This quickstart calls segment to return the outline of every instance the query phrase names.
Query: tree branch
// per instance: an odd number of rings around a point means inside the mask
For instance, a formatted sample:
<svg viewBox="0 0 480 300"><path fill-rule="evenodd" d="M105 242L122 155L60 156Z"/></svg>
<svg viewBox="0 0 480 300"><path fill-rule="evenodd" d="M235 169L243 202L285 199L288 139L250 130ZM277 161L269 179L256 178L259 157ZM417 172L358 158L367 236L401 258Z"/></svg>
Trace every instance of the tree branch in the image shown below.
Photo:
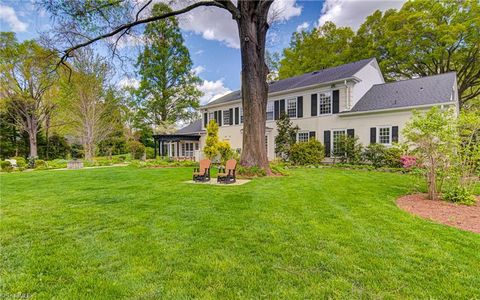
<svg viewBox="0 0 480 300"><path fill-rule="evenodd" d="M228 10L227 6L221 3L222 1L200 1L184 8L179 10L170 12L160 15L154 16L147 18L139 20L134 21L120 26L116 28L108 33L101 35L84 42L71 47L65 50L58 65L62 64L67 58L71 56L72 52L78 49L89 45L100 40L108 38L113 36L123 31L131 28L138 25L152 22L185 13L198 7L205 6L214 6ZM232 2L228 1L224 1L226 2Z"/></svg>

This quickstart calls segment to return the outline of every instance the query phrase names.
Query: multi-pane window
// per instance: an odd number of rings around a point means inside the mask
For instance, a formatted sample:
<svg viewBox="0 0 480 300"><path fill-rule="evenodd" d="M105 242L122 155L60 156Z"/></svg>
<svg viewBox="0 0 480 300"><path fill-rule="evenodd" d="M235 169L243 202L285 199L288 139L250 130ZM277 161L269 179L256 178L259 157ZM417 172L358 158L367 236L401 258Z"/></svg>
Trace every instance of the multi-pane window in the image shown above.
<svg viewBox="0 0 480 300"><path fill-rule="evenodd" d="M287 113L288 117L293 118L297 117L297 99L293 98L294 99L288 99L287 102Z"/></svg>
<svg viewBox="0 0 480 300"><path fill-rule="evenodd" d="M346 132L345 130L333 130L333 136L332 151L333 155L337 155L338 157L339 147L339 139L343 136L345 136Z"/></svg>
<svg viewBox="0 0 480 300"><path fill-rule="evenodd" d="M223 113L223 124L225 125L229 125L230 123L230 111L228 110L224 110Z"/></svg>
<svg viewBox="0 0 480 300"><path fill-rule="evenodd" d="M274 102L269 102L267 103L266 114L266 119L269 120L273 120L274 118Z"/></svg>
<svg viewBox="0 0 480 300"><path fill-rule="evenodd" d="M297 135L297 142L308 142L309 138L309 133L308 131L306 132L298 132Z"/></svg>
<svg viewBox="0 0 480 300"><path fill-rule="evenodd" d="M194 149L195 147L197 151L198 149L198 143L188 142L187 143L183 143L181 144L181 148L182 156L185 157L193 157L194 155Z"/></svg>
<svg viewBox="0 0 480 300"><path fill-rule="evenodd" d="M331 92L327 92L323 93L320 93L319 96L319 114L330 114L332 111L332 99Z"/></svg>
<svg viewBox="0 0 480 300"><path fill-rule="evenodd" d="M211 120L215 120L214 115L213 111L212 113L211 111L209 114L209 122Z"/></svg>
<svg viewBox="0 0 480 300"><path fill-rule="evenodd" d="M391 128L389 127L379 127L378 130L378 140L380 144L391 144Z"/></svg>
<svg viewBox="0 0 480 300"><path fill-rule="evenodd" d="M240 119L240 123L243 123L243 107L240 107L239 111Z"/></svg>

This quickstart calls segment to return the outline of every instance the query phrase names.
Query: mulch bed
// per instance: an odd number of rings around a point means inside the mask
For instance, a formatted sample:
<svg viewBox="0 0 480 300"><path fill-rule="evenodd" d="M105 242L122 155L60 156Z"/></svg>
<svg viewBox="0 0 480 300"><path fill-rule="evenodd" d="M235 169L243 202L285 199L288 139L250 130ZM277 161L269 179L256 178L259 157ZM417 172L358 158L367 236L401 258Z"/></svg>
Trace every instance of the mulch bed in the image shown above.
<svg viewBox="0 0 480 300"><path fill-rule="evenodd" d="M460 205L438 200L436 201L426 199L426 194L414 194L401 197L396 201L398 206L402 209L412 214L437 222L465 230L477 233L480 233L480 197L477 197L478 200L476 204L472 206Z"/></svg>

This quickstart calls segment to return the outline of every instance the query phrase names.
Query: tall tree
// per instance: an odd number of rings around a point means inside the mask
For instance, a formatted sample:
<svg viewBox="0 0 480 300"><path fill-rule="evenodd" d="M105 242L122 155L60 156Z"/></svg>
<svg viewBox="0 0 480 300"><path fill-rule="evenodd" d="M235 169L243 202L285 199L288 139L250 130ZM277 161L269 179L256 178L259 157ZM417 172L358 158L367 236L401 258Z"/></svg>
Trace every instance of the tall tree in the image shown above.
<svg viewBox="0 0 480 300"><path fill-rule="evenodd" d="M333 22L328 22L323 25L310 31L295 32L290 43L290 47L285 49L283 54L284 58L280 61L279 76L282 79L322 69L347 63L351 61L351 55L350 46L355 33L348 27L337 27Z"/></svg>
<svg viewBox="0 0 480 300"><path fill-rule="evenodd" d="M62 105L66 111L65 117L68 118L71 130L74 135L79 138L83 146L85 160L91 160L95 154L97 145L109 137L115 129L120 116L116 111L118 107L117 100L112 92L106 92L106 80L109 69L108 65L103 59L96 55L89 49L83 49L82 51L78 51L72 65L73 72L68 80L67 78L62 84L64 104Z"/></svg>
<svg viewBox="0 0 480 300"><path fill-rule="evenodd" d="M221 0L199 1L168 13L142 18L142 12L152 4L152 0L144 2L128 1L74 0L42 0L40 1L56 20L56 30L57 36L61 36L67 49L63 51L62 61L66 60L76 50L101 40L114 38L114 42L131 32L134 27L185 13L199 7L209 6L222 9L231 14L233 19L237 24L239 35L242 65L242 98L244 117L243 149L241 159L241 164L247 166L258 166L270 173L265 145L265 131L268 85L266 80L268 71L265 61L265 55L266 35L269 27L268 16L273 0L261 0L257 1L239 0L235 4L230 0ZM95 32L97 36L89 38ZM73 40L75 45L70 46Z"/></svg>
<svg viewBox="0 0 480 300"><path fill-rule="evenodd" d="M27 41L18 43L13 33L0 33L0 96L3 107L7 107L6 111L9 112L17 127L28 134L29 138L30 152L29 156L33 158L38 157L37 140L37 136L44 122L51 114L55 106L51 98L46 96L58 78L58 75L54 68L58 58L54 53L43 48L34 41Z"/></svg>
<svg viewBox="0 0 480 300"><path fill-rule="evenodd" d="M142 100L140 112L150 123L158 128L180 121L191 120L197 117L196 110L199 106L199 98L201 94L197 87L201 80L192 70L193 64L188 50L184 42L177 20L174 16L147 24L144 34L147 43L139 57L137 64L141 78L138 94ZM152 16L173 12L167 4L160 3L153 5Z"/></svg>

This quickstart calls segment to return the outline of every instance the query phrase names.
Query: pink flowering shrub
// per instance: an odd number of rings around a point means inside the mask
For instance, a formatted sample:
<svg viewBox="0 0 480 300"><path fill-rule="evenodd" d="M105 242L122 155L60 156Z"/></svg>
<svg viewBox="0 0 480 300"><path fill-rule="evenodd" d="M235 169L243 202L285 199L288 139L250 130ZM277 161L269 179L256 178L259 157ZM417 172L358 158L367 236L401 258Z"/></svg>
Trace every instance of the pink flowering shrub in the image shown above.
<svg viewBox="0 0 480 300"><path fill-rule="evenodd" d="M400 159L402 165L404 169L409 169L413 167L417 166L417 159L415 156L403 155L402 155Z"/></svg>

